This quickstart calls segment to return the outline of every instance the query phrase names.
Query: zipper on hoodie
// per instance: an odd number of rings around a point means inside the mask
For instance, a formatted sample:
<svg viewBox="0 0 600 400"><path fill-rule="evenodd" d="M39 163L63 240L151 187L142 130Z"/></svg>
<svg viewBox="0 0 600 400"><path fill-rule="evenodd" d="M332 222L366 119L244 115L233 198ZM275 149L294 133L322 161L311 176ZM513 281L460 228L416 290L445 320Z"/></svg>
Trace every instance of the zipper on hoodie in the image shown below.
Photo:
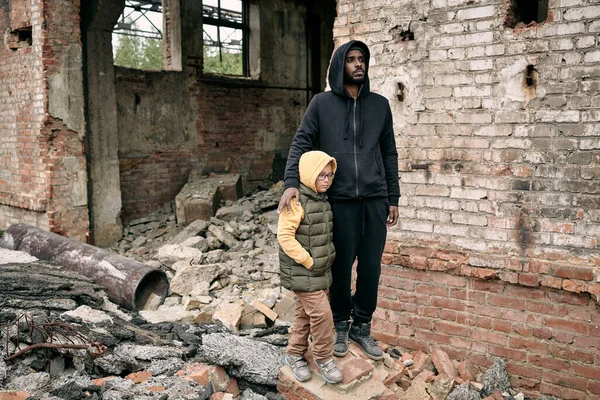
<svg viewBox="0 0 600 400"><path fill-rule="evenodd" d="M354 98L353 119L354 141L353 146L354 144L354 160L355 168L356 190L356 197L360 196L359 195L358 171L357 154L357 149L356 142L357 138L356 125L356 113L357 99L360 95L361 89L362 91L362 86L361 86L358 93L356 98Z"/></svg>

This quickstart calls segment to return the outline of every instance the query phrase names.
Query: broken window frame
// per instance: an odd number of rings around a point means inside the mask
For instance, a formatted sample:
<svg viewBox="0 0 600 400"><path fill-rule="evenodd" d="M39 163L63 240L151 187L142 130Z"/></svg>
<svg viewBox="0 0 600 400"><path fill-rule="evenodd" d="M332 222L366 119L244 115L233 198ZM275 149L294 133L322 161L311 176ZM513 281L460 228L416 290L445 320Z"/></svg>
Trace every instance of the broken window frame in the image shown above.
<svg viewBox="0 0 600 400"><path fill-rule="evenodd" d="M242 8L240 22L235 21L233 18L226 18L222 10L226 11L230 14L233 13L237 14L237 11L230 10L223 8L221 4L222 0L217 0L217 6L207 5L203 4L203 26L208 25L216 27L217 31L217 38L216 43L219 50L219 56L222 61L222 52L224 47L220 37L220 28L223 27L227 28L238 29L242 31L242 38L241 42L242 52L242 75L230 75L237 77L246 77L250 76L249 59L249 10L250 8L248 0L240 0ZM208 72L204 71L205 74L211 74L214 72ZM203 49L205 46L203 34ZM216 18L210 15L214 15L216 10Z"/></svg>
<svg viewBox="0 0 600 400"><path fill-rule="evenodd" d="M163 40L162 29L156 26L146 14L149 12L157 12L162 14L162 0L126 0L124 9L112 32L117 34L144 37L142 38L158 39ZM151 30L146 30L135 27L134 24L143 18L151 26ZM132 18L130 23L128 22L128 18Z"/></svg>
<svg viewBox="0 0 600 400"><path fill-rule="evenodd" d="M141 38L140 40L159 41L161 52L161 60L160 64L152 67L138 66L128 66L128 68L132 68L144 70L154 70L158 69L162 70L167 68L165 56L165 35L163 35L164 17L164 4L165 0L125 0L124 8L113 28L112 35L115 36ZM161 14L163 26L159 26L149 17L150 13L157 14ZM137 26L141 20L147 28ZM116 61L115 49L113 46L113 53L114 61Z"/></svg>

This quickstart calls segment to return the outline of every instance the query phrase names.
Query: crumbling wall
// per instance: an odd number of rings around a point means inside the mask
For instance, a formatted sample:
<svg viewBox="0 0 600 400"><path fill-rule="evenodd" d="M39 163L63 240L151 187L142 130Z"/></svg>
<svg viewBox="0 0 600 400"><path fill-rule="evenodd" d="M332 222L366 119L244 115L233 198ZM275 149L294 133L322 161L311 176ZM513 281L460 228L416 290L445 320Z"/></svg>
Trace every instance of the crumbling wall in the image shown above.
<svg viewBox="0 0 600 400"><path fill-rule="evenodd" d="M79 1L52 1L21 0L0 3L0 24L4 33L4 44L0 50L2 73L0 79L5 90L0 93L2 108L0 128L0 229L17 222L25 222L85 241L88 227L85 160L82 141L84 136L79 7Z"/></svg>
<svg viewBox="0 0 600 400"><path fill-rule="evenodd" d="M250 50L256 52L251 55L251 60L259 60L260 74L251 78L226 77L202 73L202 12L200 3L184 0L181 4L181 27L183 71L139 71L117 67L116 81L118 118L120 175L123 204L122 218L126 221L152 211L173 200L187 180L189 172L193 169L210 173L241 173L245 189L253 189L260 185L267 186L281 178L288 148L310 98L314 92L311 87L313 79L307 44L307 5L283 0L268 0L251 3L251 20L260 22L252 25ZM325 48L322 53L315 56L328 60L330 52ZM173 26L168 12L165 26ZM316 75L324 75L320 69Z"/></svg>
<svg viewBox="0 0 600 400"><path fill-rule="evenodd" d="M490 352L508 358L509 372L525 390L568 398L589 398L600 394L599 338L600 254L598 247L600 228L600 187L598 183L600 152L600 50L600 6L590 1L550 1L547 22L508 28L509 2L497 1L478 2L445 0L388 2L339 0L334 32L336 43L358 38L371 46L371 88L389 98L393 111L401 177L400 223L388 233L379 312L374 327L381 337L412 348L441 346L449 352L468 354L471 359L485 361L479 356Z"/></svg>

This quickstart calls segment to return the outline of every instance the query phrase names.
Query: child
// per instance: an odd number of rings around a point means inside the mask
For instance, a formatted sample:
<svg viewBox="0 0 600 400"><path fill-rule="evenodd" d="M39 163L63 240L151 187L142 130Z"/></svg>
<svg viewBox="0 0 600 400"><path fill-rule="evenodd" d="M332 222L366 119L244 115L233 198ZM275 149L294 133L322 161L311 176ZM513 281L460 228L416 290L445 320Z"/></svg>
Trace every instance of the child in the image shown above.
<svg viewBox="0 0 600 400"><path fill-rule="evenodd" d="M299 162L300 188L300 205L295 201L291 201L289 212L284 211L279 215L278 234L281 284L286 288L293 291L297 298L295 308L294 322L284 361L286 365L290 366L297 380L303 382L310 379L311 372L304 357L308 347L308 335L312 334L314 360L324 379L330 383L338 383L342 381L342 376L333 359L333 318L326 291L332 283L331 266L335 258L335 249L332 242L333 230L333 218L330 205L325 194L332 182L337 165L334 158L321 151L310 151L302 155Z"/></svg>

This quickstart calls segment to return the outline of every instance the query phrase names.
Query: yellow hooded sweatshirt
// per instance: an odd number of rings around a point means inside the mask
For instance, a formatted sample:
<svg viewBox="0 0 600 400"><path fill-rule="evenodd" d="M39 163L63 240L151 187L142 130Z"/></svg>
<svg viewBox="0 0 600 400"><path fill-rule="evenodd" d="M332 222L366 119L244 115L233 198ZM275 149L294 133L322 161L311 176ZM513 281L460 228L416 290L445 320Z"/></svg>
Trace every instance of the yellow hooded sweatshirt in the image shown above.
<svg viewBox="0 0 600 400"><path fill-rule="evenodd" d="M301 205L294 198L290 202L290 210L288 214L286 207L279 216L278 229L277 235L279 243L284 252L295 261L310 270L314 262L311 256L307 250L303 248L296 238L296 232L300 224L304 218L304 211ZM319 151L310 151L303 154L299 161L299 170L300 182L317 194L316 185L316 181L318 176L327 165L331 162L333 171L335 173L337 166L336 160L325 152Z"/></svg>

